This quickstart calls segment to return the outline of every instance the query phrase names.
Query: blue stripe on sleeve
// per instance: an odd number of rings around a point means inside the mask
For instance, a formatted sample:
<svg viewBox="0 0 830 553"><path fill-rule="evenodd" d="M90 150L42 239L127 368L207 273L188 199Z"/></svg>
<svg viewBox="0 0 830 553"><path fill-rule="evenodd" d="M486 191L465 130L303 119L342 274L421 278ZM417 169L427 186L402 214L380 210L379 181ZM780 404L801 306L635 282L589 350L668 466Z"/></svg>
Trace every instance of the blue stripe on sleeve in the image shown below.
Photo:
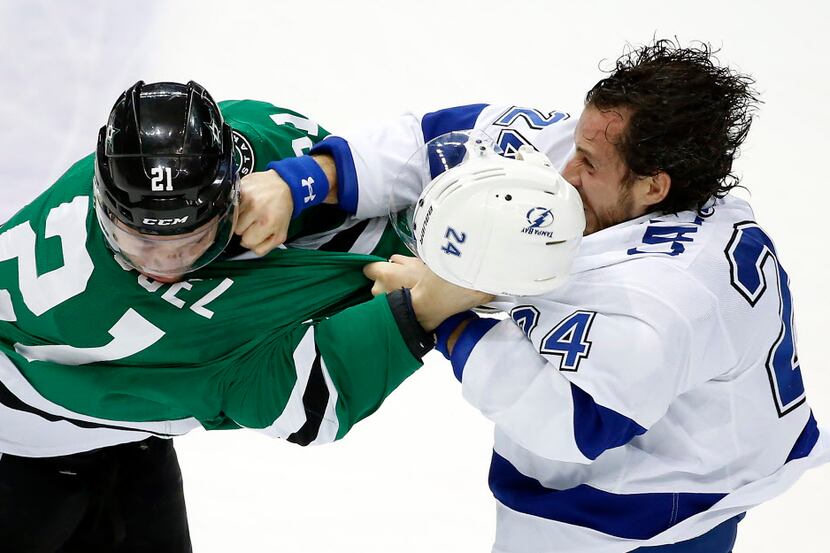
<svg viewBox="0 0 830 553"><path fill-rule="evenodd" d="M621 446L627 443L636 436L645 433L646 429L627 417L610 409L596 403L591 396L575 385L571 384L574 409L574 434L576 443L581 453L591 460L595 459L605 450Z"/></svg>
<svg viewBox="0 0 830 553"><path fill-rule="evenodd" d="M355 214L358 206L358 185L356 171L352 154L347 141L340 137L334 136L329 136L317 144L310 150L309 154L330 154L335 161L338 202L339 207L350 214Z"/></svg>
<svg viewBox="0 0 830 553"><path fill-rule="evenodd" d="M811 410L809 418L804 428L795 443L788 457L785 462L787 462L805 457L811 452L817 442L819 435L819 431L816 420Z"/></svg>
<svg viewBox="0 0 830 553"><path fill-rule="evenodd" d="M463 130L468 130L473 128L478 117L483 110L489 104L473 104L463 106L448 108L426 114L422 119L421 125L424 139L424 142L428 142L436 137L449 132Z"/></svg>
<svg viewBox="0 0 830 553"><path fill-rule="evenodd" d="M628 539L649 539L691 516L706 511L726 495L713 493L656 493L616 494L600 490L584 484L565 490L556 490L544 487L540 482L519 472L510 462L494 452L489 477L490 488L497 499L509 508L522 513L592 529L605 534Z"/></svg>
<svg viewBox="0 0 830 553"><path fill-rule="evenodd" d="M450 359L456 378L461 382L465 366L470 354L481 338L492 328L501 321L497 319L489 318L479 318L470 322L466 327L458 338L454 346Z"/></svg>

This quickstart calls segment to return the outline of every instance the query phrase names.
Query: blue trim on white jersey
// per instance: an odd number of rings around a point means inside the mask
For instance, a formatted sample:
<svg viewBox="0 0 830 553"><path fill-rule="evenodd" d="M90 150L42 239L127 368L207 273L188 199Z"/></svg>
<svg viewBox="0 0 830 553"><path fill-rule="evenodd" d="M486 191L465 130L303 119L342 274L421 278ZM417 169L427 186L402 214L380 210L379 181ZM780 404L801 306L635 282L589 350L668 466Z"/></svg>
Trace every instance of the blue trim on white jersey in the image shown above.
<svg viewBox="0 0 830 553"><path fill-rule="evenodd" d="M461 382L465 365L473 349L482 337L500 321L492 318L478 318L469 322L458 338L454 346L450 359L454 373L459 382Z"/></svg>
<svg viewBox="0 0 830 553"><path fill-rule="evenodd" d="M546 488L538 481L521 473L509 462L494 451L490 469L489 482L493 494L502 504L515 511L583 527L621 538L645 540L651 538L693 515L706 511L726 495L713 493L652 493L618 494L603 491L584 484L565 490L557 490Z"/></svg>
<svg viewBox="0 0 830 553"><path fill-rule="evenodd" d="M441 135L453 131L473 129L477 118L488 104L472 104L468 105L448 108L425 114L422 120L421 125L425 143Z"/></svg>
<svg viewBox="0 0 830 553"><path fill-rule="evenodd" d="M643 547L636 549L631 553L732 553L736 539L738 523L744 518L745 512L720 524L706 533L694 538L677 543L659 546Z"/></svg>
<svg viewBox="0 0 830 553"><path fill-rule="evenodd" d="M309 155L316 154L328 154L332 156L336 165L338 205L341 209L351 214L356 214L358 206L358 186L356 170L352 154L347 141L340 137L334 136L329 136L317 144L310 150Z"/></svg>
<svg viewBox="0 0 830 553"><path fill-rule="evenodd" d="M818 440L820 432L813 414L811 410L809 418L804 428L795 443L785 463L794 460L806 457L811 452Z"/></svg>
<svg viewBox="0 0 830 553"><path fill-rule="evenodd" d="M576 443L581 453L589 459L594 460L605 450L621 446L627 443L636 436L645 433L646 429L627 417L617 412L596 403L591 396L571 383L574 411L574 435Z"/></svg>

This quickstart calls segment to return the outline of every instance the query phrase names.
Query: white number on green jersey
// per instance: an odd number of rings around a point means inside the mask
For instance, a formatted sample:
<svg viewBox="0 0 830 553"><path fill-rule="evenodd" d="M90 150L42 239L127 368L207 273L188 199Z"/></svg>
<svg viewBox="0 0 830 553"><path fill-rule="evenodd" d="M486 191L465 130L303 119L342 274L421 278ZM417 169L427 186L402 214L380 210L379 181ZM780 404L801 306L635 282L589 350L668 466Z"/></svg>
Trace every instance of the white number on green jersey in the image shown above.
<svg viewBox="0 0 830 553"><path fill-rule="evenodd" d="M41 275L37 271L35 254L37 237L28 221L12 228L0 235L0 262L17 258L19 287L24 302L33 315L38 316L85 291L94 266L85 246L87 237L86 226L89 197L79 196L68 203L63 203L51 209L46 219L45 238L60 237L63 256L64 265ZM15 343L15 350L30 361L37 360L46 360L68 365L77 365L94 362L121 359L142 351L160 339L165 333L130 308L109 331L113 340L99 347L79 348L68 345L29 346ZM0 316L5 320L16 320L8 290L0 290Z"/></svg>
<svg viewBox="0 0 830 553"><path fill-rule="evenodd" d="M0 234L0 261L18 258L19 287L23 300L28 308L34 315L39 316L56 306L84 291L94 268L93 263L85 248L86 236L86 219L89 197L79 196L69 203L64 203L51 209L46 219L45 238L60 237L64 262L63 266L40 275L37 270L35 253L36 235L28 221L20 224ZM15 320L8 292L0 289L0 311L5 320Z"/></svg>
<svg viewBox="0 0 830 553"><path fill-rule="evenodd" d="M277 114L271 114L270 117L277 125L282 125L289 123L299 130L305 131L308 135L317 137L319 130L319 126L314 122L306 118L286 113L279 113ZM308 136L305 136L292 140L292 148L296 156L301 156L305 153L304 150L310 149L314 144Z"/></svg>

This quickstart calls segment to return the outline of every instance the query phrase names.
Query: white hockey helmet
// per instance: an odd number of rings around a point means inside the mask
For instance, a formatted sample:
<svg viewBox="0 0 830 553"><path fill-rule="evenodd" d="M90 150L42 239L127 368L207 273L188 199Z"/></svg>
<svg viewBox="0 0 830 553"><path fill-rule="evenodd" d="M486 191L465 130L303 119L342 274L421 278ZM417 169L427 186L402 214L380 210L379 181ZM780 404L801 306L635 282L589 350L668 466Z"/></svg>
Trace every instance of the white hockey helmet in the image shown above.
<svg viewBox="0 0 830 553"><path fill-rule="evenodd" d="M457 285L494 294L519 296L545 294L565 282L578 249L585 227L584 209L579 194L553 167L549 159L529 146L521 146L515 159L500 156L491 140L479 132L461 138L457 132L431 140L415 158L422 162L425 154L434 174L436 163L447 168L428 183L413 209L395 213L393 224L413 251L437 275Z"/></svg>

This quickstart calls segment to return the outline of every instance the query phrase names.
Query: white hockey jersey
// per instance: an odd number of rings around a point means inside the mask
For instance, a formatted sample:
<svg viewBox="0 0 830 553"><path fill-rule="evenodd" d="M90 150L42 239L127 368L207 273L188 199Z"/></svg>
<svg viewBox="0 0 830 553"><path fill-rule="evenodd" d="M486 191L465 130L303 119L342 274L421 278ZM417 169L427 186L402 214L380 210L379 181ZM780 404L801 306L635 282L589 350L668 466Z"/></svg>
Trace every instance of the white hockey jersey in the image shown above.
<svg viewBox="0 0 830 553"><path fill-rule="evenodd" d="M766 233L756 224L748 203L730 196L712 203L703 216L691 211L672 215L649 214L586 236L567 285L543 297L504 299L500 306L512 316L506 320L478 319L469 324L457 341L451 361L466 399L497 424L489 484L499 505L495 552L619 552L691 539L785 490L808 468L827 460L830 443L820 431L807 403L796 351L788 278ZM523 143L532 144L561 168L570 154L576 116L521 108L476 105L405 117L385 127L322 142L317 148L335 155L342 202L362 217L383 214L389 193L417 199L421 183L398 176L401 168L422 143L444 132L473 128L485 130L509 156Z"/></svg>

